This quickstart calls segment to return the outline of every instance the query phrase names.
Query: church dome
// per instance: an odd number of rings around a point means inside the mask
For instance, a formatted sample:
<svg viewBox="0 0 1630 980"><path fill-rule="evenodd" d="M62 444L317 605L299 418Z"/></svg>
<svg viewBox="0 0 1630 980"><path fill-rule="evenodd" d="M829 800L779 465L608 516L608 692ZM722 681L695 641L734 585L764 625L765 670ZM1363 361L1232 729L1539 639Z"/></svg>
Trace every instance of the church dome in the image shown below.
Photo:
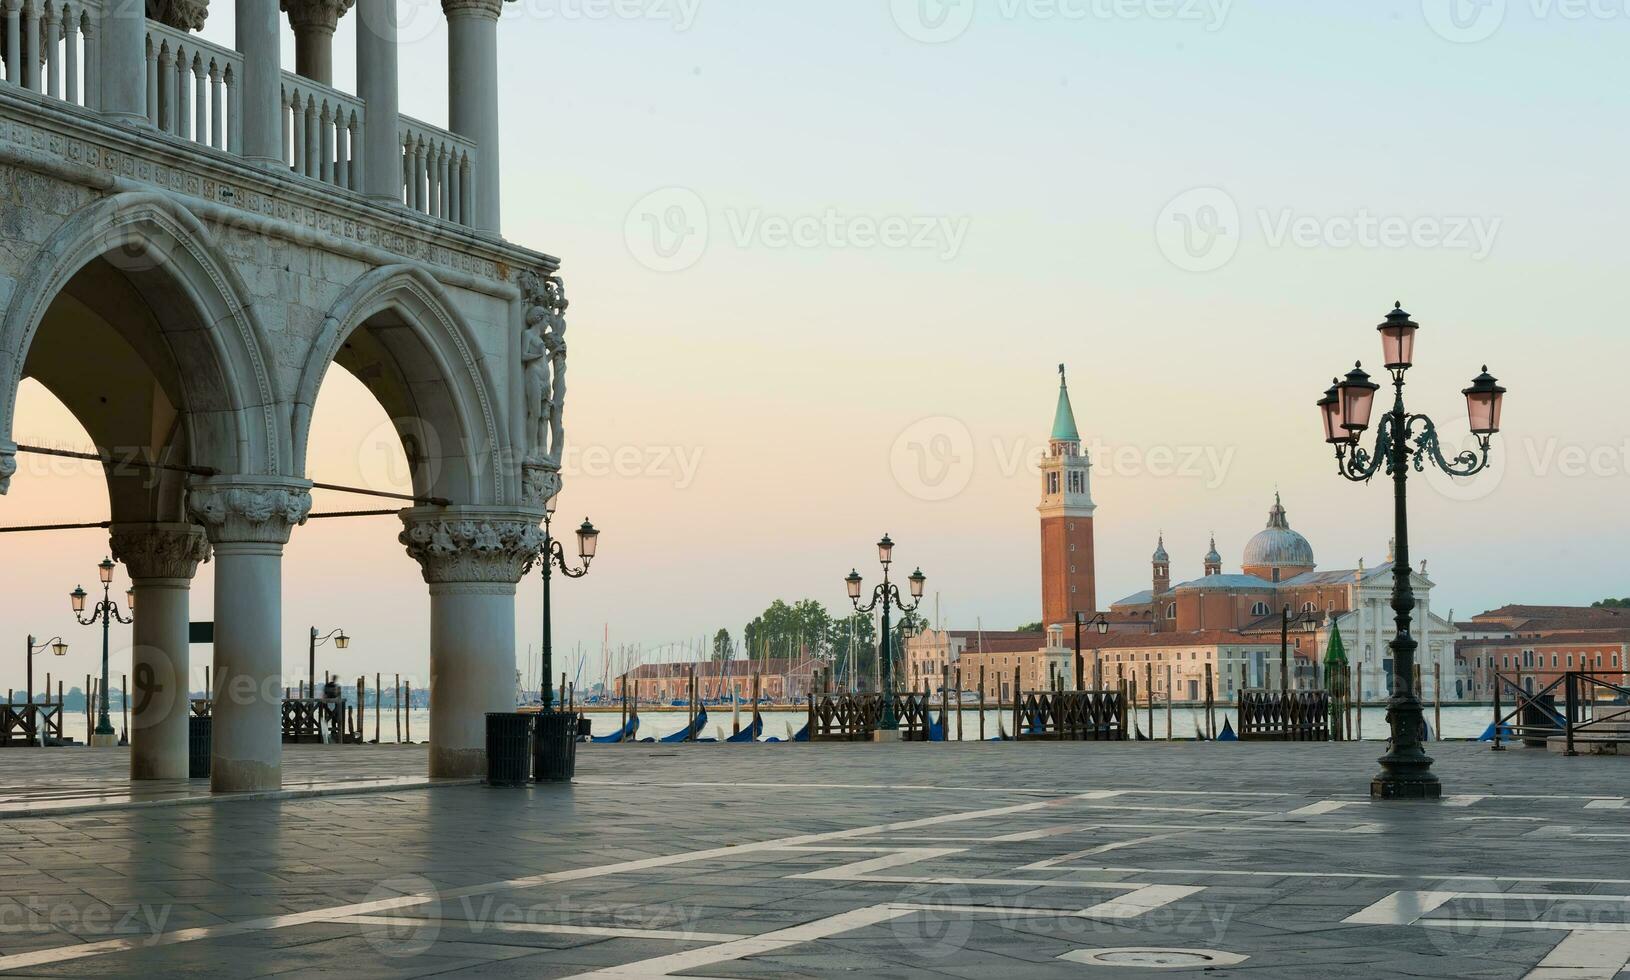
<svg viewBox="0 0 1630 980"><path fill-rule="evenodd" d="M1221 565L1222 558L1216 547L1214 536L1210 540L1209 550L1203 558L1203 562L1207 565Z"/></svg>
<svg viewBox="0 0 1630 980"><path fill-rule="evenodd" d="M1276 492L1266 527L1249 540L1245 548L1242 566L1249 571L1255 569L1300 568L1311 569L1315 564L1312 548L1306 538L1289 527L1285 511Z"/></svg>
<svg viewBox="0 0 1630 980"><path fill-rule="evenodd" d="M1157 548L1153 554L1152 558L1152 562L1159 563L1165 563L1169 562L1169 555L1164 547L1162 534L1157 542Z"/></svg>

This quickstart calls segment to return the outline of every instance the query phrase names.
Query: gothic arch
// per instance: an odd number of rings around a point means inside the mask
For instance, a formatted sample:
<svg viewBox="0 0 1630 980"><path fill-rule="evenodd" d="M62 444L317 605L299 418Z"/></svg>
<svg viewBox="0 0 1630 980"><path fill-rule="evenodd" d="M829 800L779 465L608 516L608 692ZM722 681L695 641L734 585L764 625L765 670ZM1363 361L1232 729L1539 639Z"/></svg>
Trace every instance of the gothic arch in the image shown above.
<svg viewBox="0 0 1630 980"><path fill-rule="evenodd" d="M188 421L186 450L191 461L236 474L277 474L289 454L276 409L280 395L267 365L265 336L238 276L218 254L207 227L179 201L161 193L131 192L107 197L69 217L18 276L17 288L0 321L0 441L11 442L17 389L42 322L69 285L99 261L126 280L152 316L158 336L135 337L155 375L170 384Z"/></svg>
<svg viewBox="0 0 1630 980"><path fill-rule="evenodd" d="M393 264L374 269L354 282L334 304L311 348L294 397L292 432L297 475L304 475L314 404L331 363L352 369L390 414L407 451L416 493L442 496L457 504L509 504L504 465L508 448L492 392L493 387L472 334L439 282L417 265Z"/></svg>

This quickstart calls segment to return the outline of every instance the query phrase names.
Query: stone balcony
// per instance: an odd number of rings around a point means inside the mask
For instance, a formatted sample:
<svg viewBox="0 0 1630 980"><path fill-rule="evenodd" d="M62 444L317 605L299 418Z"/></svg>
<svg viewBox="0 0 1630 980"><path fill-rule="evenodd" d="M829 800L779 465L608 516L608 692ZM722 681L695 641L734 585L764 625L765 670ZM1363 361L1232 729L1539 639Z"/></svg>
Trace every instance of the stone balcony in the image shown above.
<svg viewBox="0 0 1630 980"><path fill-rule="evenodd" d="M476 140L392 111L384 119L372 118L366 100L289 71L281 71L275 98L281 168L250 157L245 132L245 55L149 17L142 36L143 91L138 93L146 124L109 112L103 98L109 90L103 0L66 0L44 7L35 0L0 0L5 12L5 79L0 85L0 153L6 160L62 169L118 190L157 186L230 209L297 222L315 232L354 240L392 253L493 278L507 279L506 266L554 269L556 260L506 243L496 235L496 215L477 214L482 152ZM367 153L369 127L384 125L395 132L385 155ZM21 58L23 49L42 51L39 60ZM369 165L384 172L370 176Z"/></svg>

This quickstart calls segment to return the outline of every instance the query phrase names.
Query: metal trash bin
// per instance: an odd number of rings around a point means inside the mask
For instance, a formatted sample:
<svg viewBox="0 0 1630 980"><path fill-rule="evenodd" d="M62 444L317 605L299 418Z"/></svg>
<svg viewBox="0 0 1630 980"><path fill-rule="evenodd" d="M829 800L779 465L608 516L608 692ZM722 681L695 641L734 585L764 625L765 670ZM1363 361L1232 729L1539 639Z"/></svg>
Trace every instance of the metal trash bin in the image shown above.
<svg viewBox="0 0 1630 980"><path fill-rule="evenodd" d="M188 716L188 748L189 778L209 778L211 773L212 717L208 716Z"/></svg>
<svg viewBox="0 0 1630 980"><path fill-rule="evenodd" d="M1557 735L1563 734L1563 729L1558 721L1555 694L1543 694L1533 697L1524 704L1521 723L1525 728L1538 729L1550 728ZM1523 741L1526 747L1544 748L1547 744L1545 734L1525 734Z"/></svg>
<svg viewBox="0 0 1630 980"><path fill-rule="evenodd" d="M497 786L525 785L529 774L531 728L532 716L513 712L486 714L487 784Z"/></svg>
<svg viewBox="0 0 1630 980"><path fill-rule="evenodd" d="M578 716L572 712L546 711L537 715L537 735L534 745L533 767L534 779L539 782L570 781L575 771L575 755L579 724Z"/></svg>

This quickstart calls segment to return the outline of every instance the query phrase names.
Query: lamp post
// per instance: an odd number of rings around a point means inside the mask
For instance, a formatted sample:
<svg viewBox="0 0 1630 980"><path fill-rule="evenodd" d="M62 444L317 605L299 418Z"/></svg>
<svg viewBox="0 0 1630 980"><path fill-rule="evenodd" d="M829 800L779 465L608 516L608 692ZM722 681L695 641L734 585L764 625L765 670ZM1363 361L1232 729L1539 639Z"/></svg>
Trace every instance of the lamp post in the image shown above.
<svg viewBox="0 0 1630 980"><path fill-rule="evenodd" d="M552 667L552 610L551 587L552 565L569 578L579 578L586 575L596 551L598 531L586 518L577 530L578 550L583 565L575 569L568 565L564 548L559 541L552 537L551 525L556 506L555 498L551 497L545 506L544 525L544 539L536 557L540 564L543 585L542 608L542 649L540 667L542 682L540 692L543 712L551 711L553 702Z"/></svg>
<svg viewBox="0 0 1630 980"><path fill-rule="evenodd" d="M36 644L34 635L28 635L26 642L27 691L26 698L27 709L31 717L33 713L33 682L34 678L33 657L49 648L56 657L66 656L67 644L60 635ZM43 739L36 724L34 728L35 738L43 744ZM45 701L49 701L50 692L47 688Z"/></svg>
<svg viewBox="0 0 1630 980"><path fill-rule="evenodd" d="M1379 799L1440 797L1441 785L1422 746L1423 711L1413 680L1416 643L1409 630L1415 601L1411 582L1407 522L1407 475L1411 466L1420 473L1428 462L1451 476L1472 476L1488 465L1491 435L1498 433L1504 390L1485 368L1462 393L1466 399L1471 432L1477 439L1478 451L1466 450L1447 460L1440 446L1435 426L1427 416L1407 413L1403 397L1405 373L1412 364L1413 344L1418 327L1399 303L1378 327L1383 343L1384 363L1395 389L1394 407L1381 418L1373 450L1360 449L1359 440L1368 427L1377 386L1359 364L1317 401L1327 443L1334 446L1340 475L1354 482L1368 482L1383 465L1393 480L1395 537L1392 603L1397 629L1389 647L1393 654L1393 687L1387 706L1389 737L1387 752L1380 758L1381 770L1371 783L1371 796Z"/></svg>
<svg viewBox="0 0 1630 980"><path fill-rule="evenodd" d="M898 731L898 723L893 704L893 671L892 638L890 627L891 604L909 616L917 610L923 596L926 577L918 567L908 578L909 590L913 600L909 606L902 601L898 587L889 581L889 571L892 560L892 541L886 533L877 544L879 560L883 570L883 582L874 588L871 602L862 608L860 601L862 590L862 578L855 569L845 578L848 595L856 612L868 614L881 606L882 631L880 641L883 704L880 725L881 731Z"/></svg>
<svg viewBox="0 0 1630 980"><path fill-rule="evenodd" d="M1103 613L1097 613L1084 621L1085 613L1077 610L1074 615L1074 635L1076 686L1077 691L1085 690L1084 661L1082 657L1081 634L1083 625L1095 627L1099 635L1105 635L1109 630L1109 624Z"/></svg>
<svg viewBox="0 0 1630 980"><path fill-rule="evenodd" d="M88 618L84 614L87 593L78 585L70 594L71 605L77 621L84 626L90 626L100 621L102 625L101 688L97 719L90 741L93 746L111 746L115 744L115 734L109 715L109 633L113 620L127 625L133 622L133 588L125 593L131 606L131 617L124 617L110 598L110 590L115 564L109 557L97 565L100 581L104 590L104 599L97 603Z"/></svg>
<svg viewBox="0 0 1630 980"><path fill-rule="evenodd" d="M1289 668L1288 634L1291 623L1300 623L1304 632L1311 633L1316 631L1319 620L1316 612L1306 611L1299 612L1292 616L1288 602L1282 607L1281 620L1281 673L1282 687L1288 690L1296 686L1292 680Z"/></svg>
<svg viewBox="0 0 1630 980"><path fill-rule="evenodd" d="M332 639L337 650L344 650L348 648L350 639L341 628L337 628L324 635L319 636L319 629L313 625L309 630L308 669L310 679L308 696L314 699L318 697L315 681L315 658L317 646Z"/></svg>

